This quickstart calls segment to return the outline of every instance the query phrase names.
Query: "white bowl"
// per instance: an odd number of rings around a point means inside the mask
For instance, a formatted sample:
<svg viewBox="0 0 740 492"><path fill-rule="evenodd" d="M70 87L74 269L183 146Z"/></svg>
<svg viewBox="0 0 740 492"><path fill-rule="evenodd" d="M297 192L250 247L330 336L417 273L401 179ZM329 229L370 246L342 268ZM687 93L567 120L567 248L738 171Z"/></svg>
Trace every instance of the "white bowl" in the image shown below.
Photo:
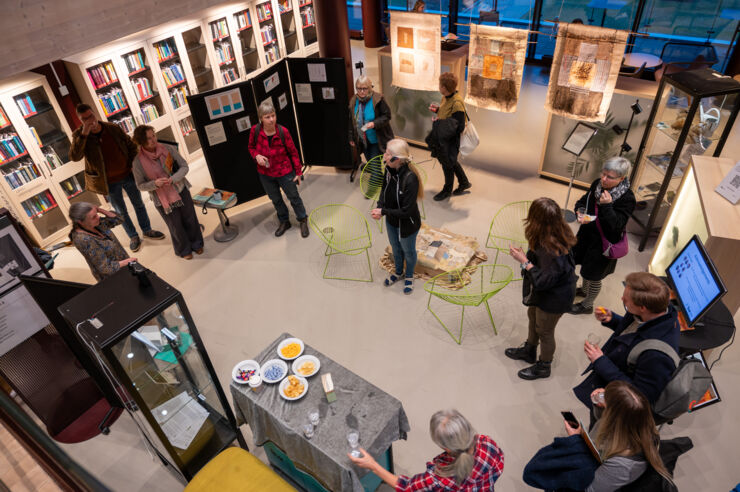
<svg viewBox="0 0 740 492"><path fill-rule="evenodd" d="M287 364L283 361L279 359L271 359L264 363L260 369L261 376L263 381L271 384L276 383L280 381L287 376L288 372L288 368ZM270 379L266 374L268 369L273 366L277 366L281 368L282 372L281 378L274 379Z"/></svg>
<svg viewBox="0 0 740 492"><path fill-rule="evenodd" d="M238 377L238 372L241 370L249 371L247 370L256 370L255 375L260 376L260 366L256 361L252 360L244 360L235 365L232 371L232 378L236 383L241 384L248 384L248 379L244 380Z"/></svg>
<svg viewBox="0 0 740 492"><path fill-rule="evenodd" d="M280 358L286 360L293 360L300 356L303 352L305 348L304 342L297 338L287 338L280 342L277 348L277 353ZM298 354L292 357L287 357L282 354L281 349L292 343L297 343L300 347Z"/></svg>
<svg viewBox="0 0 740 492"><path fill-rule="evenodd" d="M301 384L303 384L304 388L303 392L299 395L295 397L289 397L284 393L284 389L289 385L289 380L287 377L282 380L279 386L279 393L282 398L289 401L294 401L299 399L303 397L307 393L308 387L308 383L306 379L300 376L294 376L299 380Z"/></svg>
<svg viewBox="0 0 740 492"><path fill-rule="evenodd" d="M319 359L312 355L303 355L295 360L292 364L292 370L295 375L302 377L310 377L314 375L319 371L320 367L320 363ZM307 374L302 373L299 369L304 363L309 361L313 362L316 368L311 372Z"/></svg>

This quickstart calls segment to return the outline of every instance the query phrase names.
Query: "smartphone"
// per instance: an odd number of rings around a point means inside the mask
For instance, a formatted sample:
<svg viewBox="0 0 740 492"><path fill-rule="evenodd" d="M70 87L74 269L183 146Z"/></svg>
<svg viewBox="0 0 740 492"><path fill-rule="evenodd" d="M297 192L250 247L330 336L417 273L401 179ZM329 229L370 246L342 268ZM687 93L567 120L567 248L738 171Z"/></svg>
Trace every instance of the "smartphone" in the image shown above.
<svg viewBox="0 0 740 492"><path fill-rule="evenodd" d="M566 422L573 428L578 428L580 424L579 423L572 412L568 411L562 411L561 413Z"/></svg>

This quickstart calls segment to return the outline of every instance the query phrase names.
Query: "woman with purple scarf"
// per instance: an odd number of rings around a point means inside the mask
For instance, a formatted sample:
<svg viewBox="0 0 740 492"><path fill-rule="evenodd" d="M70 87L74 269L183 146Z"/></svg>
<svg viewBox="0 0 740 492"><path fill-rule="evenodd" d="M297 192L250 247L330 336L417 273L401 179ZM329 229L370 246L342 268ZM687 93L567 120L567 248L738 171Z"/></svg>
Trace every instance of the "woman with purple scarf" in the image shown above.
<svg viewBox="0 0 740 492"><path fill-rule="evenodd" d="M153 126L141 125L134 130L133 140L139 147L139 151L133 161L133 172L137 187L140 191L148 191L157 210L163 218L170 232L176 255L189 260L193 258L193 253L202 254L204 243L200 225L197 219L192 199L189 190L190 184L185 177L189 170L187 163L174 146L158 143Z"/></svg>

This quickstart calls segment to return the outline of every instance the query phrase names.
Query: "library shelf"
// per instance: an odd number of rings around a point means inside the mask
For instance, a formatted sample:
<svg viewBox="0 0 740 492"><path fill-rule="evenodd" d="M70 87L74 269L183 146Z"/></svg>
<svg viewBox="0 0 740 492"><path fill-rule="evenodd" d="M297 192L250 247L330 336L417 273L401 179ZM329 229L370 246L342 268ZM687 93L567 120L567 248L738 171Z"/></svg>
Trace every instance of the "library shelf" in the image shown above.
<svg viewBox="0 0 740 492"><path fill-rule="evenodd" d="M95 86L95 90L100 90L108 88L113 85L120 83L118 78L107 83L101 85L97 85Z"/></svg>
<svg viewBox="0 0 740 492"><path fill-rule="evenodd" d="M179 57L180 56L176 53L173 54L163 59L159 59L158 62L160 64L170 61L174 60L174 59Z"/></svg>
<svg viewBox="0 0 740 492"><path fill-rule="evenodd" d="M131 77L149 70L150 67L146 66L144 67L131 72L129 72L128 76Z"/></svg>
<svg viewBox="0 0 740 492"><path fill-rule="evenodd" d="M170 89L183 84L187 82L187 81L188 80L184 79L180 81L179 81L167 86L167 89Z"/></svg>
<svg viewBox="0 0 740 492"><path fill-rule="evenodd" d="M20 154L0 162L0 166L2 166L10 163L18 159L29 155L27 150Z"/></svg>
<svg viewBox="0 0 740 492"><path fill-rule="evenodd" d="M108 114L106 114L106 118L110 118L110 117L123 112L129 110L128 104L127 106Z"/></svg>

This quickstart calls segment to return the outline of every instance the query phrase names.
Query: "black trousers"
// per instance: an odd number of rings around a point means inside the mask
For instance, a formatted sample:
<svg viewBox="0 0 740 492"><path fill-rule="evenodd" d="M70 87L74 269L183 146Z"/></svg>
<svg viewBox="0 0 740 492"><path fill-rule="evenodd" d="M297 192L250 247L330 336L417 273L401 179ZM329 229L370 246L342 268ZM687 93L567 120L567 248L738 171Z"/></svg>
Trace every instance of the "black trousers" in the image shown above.
<svg viewBox="0 0 740 492"><path fill-rule="evenodd" d="M192 253L193 251L202 249L204 245L204 241L190 192L185 186L180 194L183 204L181 207L173 207L170 213L165 213L161 206L155 207L164 220L168 228L172 241L174 250L176 255L182 257Z"/></svg>
<svg viewBox="0 0 740 492"><path fill-rule="evenodd" d="M443 189L445 191L452 192L454 185L454 178L457 177L458 185L465 185L469 183L467 176L456 158L454 160L446 159L441 159L440 163L442 167L445 181Z"/></svg>

